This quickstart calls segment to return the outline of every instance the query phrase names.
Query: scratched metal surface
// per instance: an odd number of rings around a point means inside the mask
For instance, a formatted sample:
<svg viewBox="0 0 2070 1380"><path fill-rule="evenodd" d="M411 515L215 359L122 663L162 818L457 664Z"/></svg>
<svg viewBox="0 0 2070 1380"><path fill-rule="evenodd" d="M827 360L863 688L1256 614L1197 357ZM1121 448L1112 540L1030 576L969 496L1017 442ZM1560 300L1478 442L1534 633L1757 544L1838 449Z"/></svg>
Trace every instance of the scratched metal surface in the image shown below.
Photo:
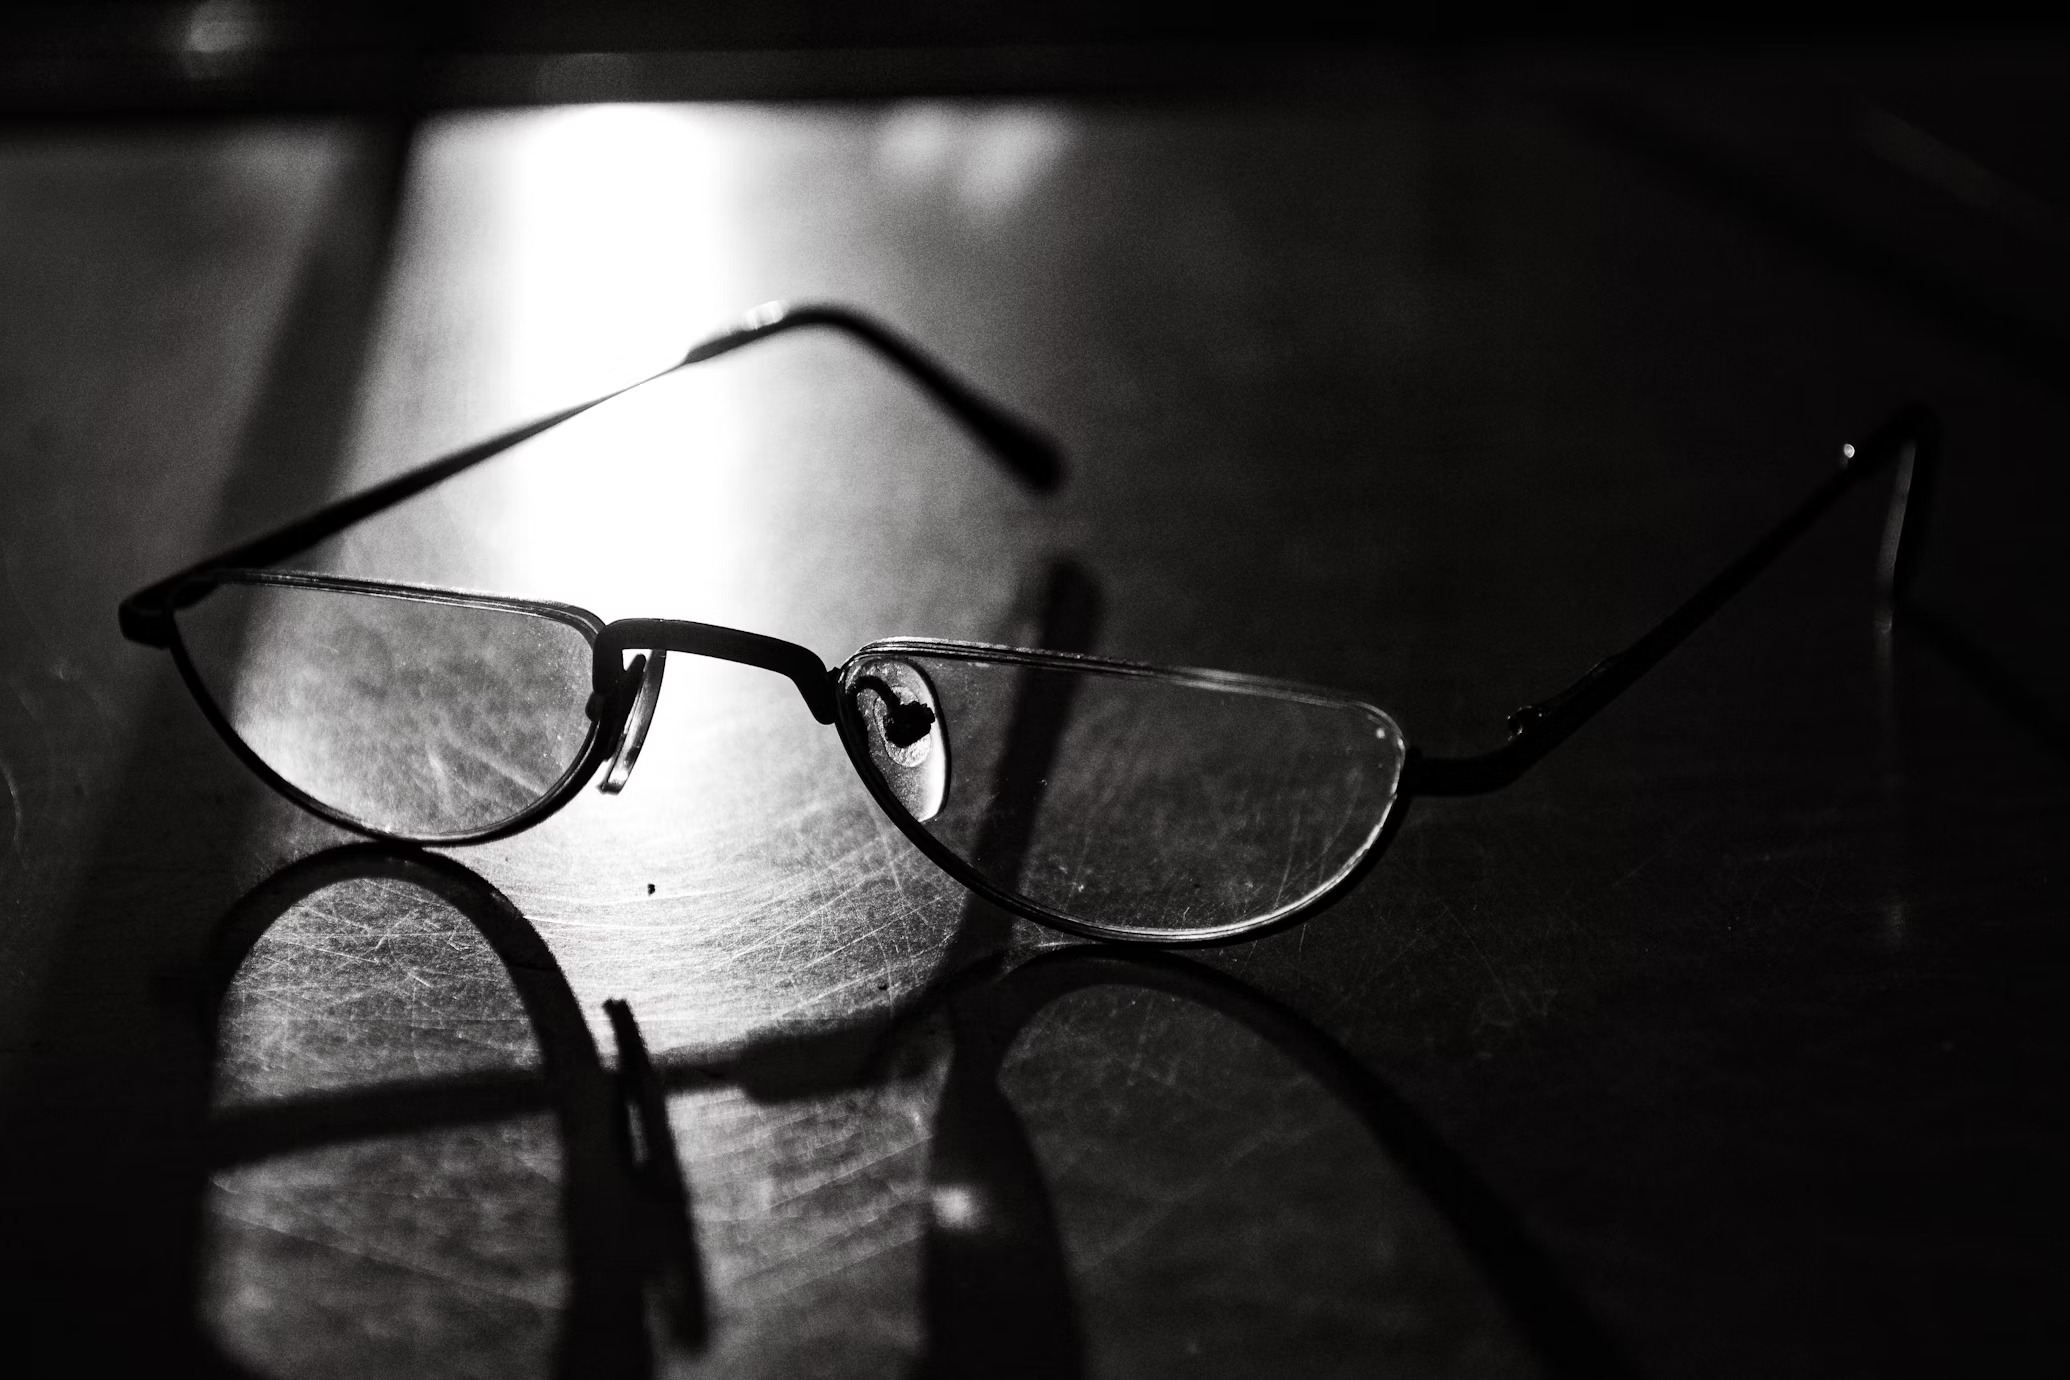
<svg viewBox="0 0 2070 1380"><path fill-rule="evenodd" d="M1413 89L1367 106L610 108L438 117L397 148L344 126L15 138L5 146L4 528L5 1016L13 1297L58 1356L109 1370L148 1352L265 1374L1235 1374L1894 1373L1986 1354L2039 1369L2063 1338L2046 1313L2057 1261L2064 766L1946 663L1872 619L1876 502L1857 500L1599 723L1501 796L1420 803L1352 897L1294 932L1161 967L1091 955L971 904L879 818L833 738L773 676L676 658L632 785L443 866L375 860L247 782L158 656L114 639L114 600L183 559L437 452L651 369L733 311L778 295L862 304L1058 434L1074 469L1058 498L1026 496L893 375L839 340L790 338L686 371L376 520L303 564L741 626L802 642L830 661L894 632L1032 642L1067 604L1074 637L1104 653L1288 676L1367 692L1428 747L1489 744L1503 715L1635 634L1825 471L1837 443L1917 391L1945 406L1952 446L1938 606L2008 626L1991 552L2042 548L2064 495L2027 458L2065 439L2052 392L1542 107ZM636 1064L601 1005L627 1002L666 1108L637 1138L674 1190L629 1191L613 1070ZM2061 609L2031 598L2038 662L2059 674Z"/></svg>

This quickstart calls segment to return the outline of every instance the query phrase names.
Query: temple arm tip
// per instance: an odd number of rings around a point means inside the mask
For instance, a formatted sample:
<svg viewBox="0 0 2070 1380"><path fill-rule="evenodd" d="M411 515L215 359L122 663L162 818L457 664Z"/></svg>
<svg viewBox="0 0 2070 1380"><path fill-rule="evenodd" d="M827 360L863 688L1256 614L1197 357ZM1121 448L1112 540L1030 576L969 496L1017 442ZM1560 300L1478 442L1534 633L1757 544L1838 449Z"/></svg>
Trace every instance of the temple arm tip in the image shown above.
<svg viewBox="0 0 2070 1380"><path fill-rule="evenodd" d="M981 404L965 408L962 418L1008 470L1036 493L1053 494L1063 486L1067 473L1062 449L1054 440L1028 423L989 404Z"/></svg>
<svg viewBox="0 0 2070 1380"><path fill-rule="evenodd" d="M1896 409L1857 446L1844 447L1843 454L1849 462L1849 468L1874 469L1895 458L1908 446L1915 449L1937 447L1940 435L1939 413L1931 405L1915 401Z"/></svg>

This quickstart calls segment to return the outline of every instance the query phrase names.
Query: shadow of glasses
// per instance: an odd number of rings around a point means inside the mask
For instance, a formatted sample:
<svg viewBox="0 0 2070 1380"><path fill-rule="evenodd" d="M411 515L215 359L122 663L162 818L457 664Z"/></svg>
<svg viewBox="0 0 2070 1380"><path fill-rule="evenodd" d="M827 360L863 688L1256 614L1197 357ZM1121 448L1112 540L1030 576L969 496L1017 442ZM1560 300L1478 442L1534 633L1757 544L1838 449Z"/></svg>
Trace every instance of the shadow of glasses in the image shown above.
<svg viewBox="0 0 2070 1380"><path fill-rule="evenodd" d="M1046 952L1015 966L979 965L938 998L953 1039L933 1132L923 1270L927 1351L914 1376L1074 1376L1085 1371L1084 1344L1051 1195L1024 1127L1001 1085L1001 1070L1016 1041L1042 1013L1071 995L1105 987L1155 992L1210 1011L1262 1038L1353 1115L1372 1142L1438 1212L1549 1375L1615 1377L1633 1373L1620 1351L1511 1211L1412 1105L1339 1044L1285 1005L1233 977L1175 955L1085 945ZM892 1048L932 1012L916 1008L885 1041Z"/></svg>
<svg viewBox="0 0 2070 1380"><path fill-rule="evenodd" d="M540 1057L536 1071L478 1071L270 1099L219 1110L212 1116L207 1159L211 1180L265 1160L388 1136L418 1135L545 1113L559 1138L560 1216L568 1283L554 1355L557 1375L644 1376L654 1369L646 1319L649 1294L675 1340L693 1348L704 1340L705 1309L687 1197L643 1042L629 1008L620 1001L606 1006L619 1048L619 1073L607 1070L569 983L535 928L497 888L452 860L384 844L337 847L292 864L261 882L222 917L211 942L200 1014L206 1030L218 1035L239 973L274 926L299 907L341 887L369 881L404 885L450 908L479 936L513 986ZM195 1184L197 1206L204 1210L210 1182ZM221 1082L223 1050L218 1044L216 1071Z"/></svg>
<svg viewBox="0 0 2070 1380"><path fill-rule="evenodd" d="M882 1024L748 1047L720 1061L651 1056L625 1003L607 1004L620 1055L616 1076L605 1068L573 993L537 931L493 885L450 860L377 845L347 845L290 865L244 896L217 927L202 1015L214 1027L244 961L280 918L332 888L363 879L407 885L453 907L482 938L512 981L542 1055L537 1073L425 1079L240 1107L215 1117L209 1162L216 1171L356 1139L550 1112L561 1135L564 1228L571 1285L556 1357L558 1374L645 1375L654 1367L645 1300L655 1296L662 1326L692 1351L705 1341L707 1315L688 1188L668 1125L667 1092L723 1081L770 1101L883 1083L901 1049L926 1024L944 1018L951 1039L933 1126L921 1255L924 1348L915 1376L1083 1374L1086 1355L1061 1235L1042 1168L999 1078L1008 1052L1036 1018L1067 996L1098 988L1146 989L1206 1009L1260 1036L1355 1117L1373 1142L1437 1210L1550 1374L1614 1376L1628 1372L1617 1351L1512 1214L1405 1101L1327 1035L1269 996L1193 960L1088 945L1049 951L1012 967L984 958ZM251 1373L223 1357L225 1372Z"/></svg>

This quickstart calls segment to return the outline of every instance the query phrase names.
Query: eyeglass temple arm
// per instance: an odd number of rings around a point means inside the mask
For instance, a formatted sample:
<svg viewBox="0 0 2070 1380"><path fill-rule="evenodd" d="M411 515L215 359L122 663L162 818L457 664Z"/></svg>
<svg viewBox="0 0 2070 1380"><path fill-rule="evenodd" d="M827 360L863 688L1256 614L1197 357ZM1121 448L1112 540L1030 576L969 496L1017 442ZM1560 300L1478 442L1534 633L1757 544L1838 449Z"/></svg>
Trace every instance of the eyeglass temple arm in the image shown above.
<svg viewBox="0 0 2070 1380"><path fill-rule="evenodd" d="M1508 717L1509 740L1492 751L1464 758L1418 757L1412 767L1412 789L1420 795L1472 795L1509 785L1643 676L1773 562L1850 489L1895 462L1898 467L1879 565L1880 586L1890 604L1902 602L1917 577L1939 447L1939 420L1930 408L1912 405L1888 418L1862 445L1842 447L1842 469L1817 487L1800 505L1659 624L1628 647L1595 664L1577 681L1550 697L1517 710Z"/></svg>
<svg viewBox="0 0 2070 1380"><path fill-rule="evenodd" d="M159 647L170 645L173 590L189 577L219 568L264 568L304 552L321 541L595 407L682 369L793 329L829 327L863 343L898 368L974 435L1017 478L1037 492L1055 491L1065 478L1060 449L1046 434L979 393L902 336L862 312L838 305L769 303L752 310L731 327L693 346L682 360L646 378L508 430L337 501L281 527L204 560L129 596L118 608L122 633L130 640Z"/></svg>

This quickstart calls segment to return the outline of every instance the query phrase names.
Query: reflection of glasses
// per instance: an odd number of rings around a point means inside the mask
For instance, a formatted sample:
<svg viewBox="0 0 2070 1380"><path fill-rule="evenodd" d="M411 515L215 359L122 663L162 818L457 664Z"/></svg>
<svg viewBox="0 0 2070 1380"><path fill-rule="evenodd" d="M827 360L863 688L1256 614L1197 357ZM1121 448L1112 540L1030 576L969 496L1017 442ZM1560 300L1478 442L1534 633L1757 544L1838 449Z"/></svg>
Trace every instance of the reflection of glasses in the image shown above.
<svg viewBox="0 0 2070 1380"><path fill-rule="evenodd" d="M1903 498L1932 456L1933 418L1919 409L1893 417L1782 522L1656 628L1558 694L1511 716L1508 742L1479 757L1436 760L1413 751L1387 714L1349 694L1222 672L1159 668L1066 653L907 638L871 642L833 672L806 648L754 633L677 620L602 620L572 606L265 568L604 401L617 392L564 410L392 479L137 592L120 607L126 637L170 650L205 714L245 763L285 796L328 820L375 837L434 845L491 840L539 823L603 769L604 792L622 789L642 748L670 652L760 667L791 678L818 721L832 724L873 797L917 847L966 887L1015 914L1087 937L1167 943L1209 942L1251 935L1310 914L1346 889L1411 796L1479 793L1507 785L1643 674L1772 560L1851 486L1895 459L1901 465L1885 577L1901 582L1913 553L1901 549ZM765 308L697 347L667 373L799 325L846 331L897 364L1033 487L1054 488L1062 470L1051 444L880 325L845 308Z"/></svg>

